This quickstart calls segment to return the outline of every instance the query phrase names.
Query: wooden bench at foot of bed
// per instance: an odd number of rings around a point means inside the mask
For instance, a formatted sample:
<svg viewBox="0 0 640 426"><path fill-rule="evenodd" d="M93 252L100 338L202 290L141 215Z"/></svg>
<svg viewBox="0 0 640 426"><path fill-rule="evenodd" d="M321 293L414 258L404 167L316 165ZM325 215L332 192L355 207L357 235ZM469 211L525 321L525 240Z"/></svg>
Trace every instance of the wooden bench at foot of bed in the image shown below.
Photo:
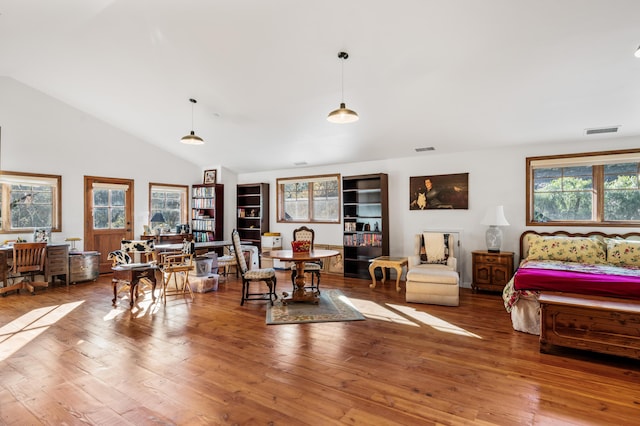
<svg viewBox="0 0 640 426"><path fill-rule="evenodd" d="M540 351L546 353L555 345L627 357L636 359L640 359L640 301L613 298L561 293L545 293L539 295L541 322L540 345Z"/></svg>

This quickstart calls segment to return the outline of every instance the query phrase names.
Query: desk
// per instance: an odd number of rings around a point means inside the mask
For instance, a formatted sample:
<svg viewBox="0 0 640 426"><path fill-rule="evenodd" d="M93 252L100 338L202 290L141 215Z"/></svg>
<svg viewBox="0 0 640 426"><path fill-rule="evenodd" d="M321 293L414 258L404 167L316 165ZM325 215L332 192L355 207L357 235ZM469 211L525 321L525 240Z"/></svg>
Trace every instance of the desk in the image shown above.
<svg viewBox="0 0 640 426"><path fill-rule="evenodd" d="M229 247L233 246L232 240L225 240L223 241L196 242L195 241L194 246L196 251L206 249L220 249L225 247ZM181 243L179 244L156 244L155 247L158 251L180 251L183 247ZM245 241L240 243L245 244Z"/></svg>
<svg viewBox="0 0 640 426"><path fill-rule="evenodd" d="M397 292L401 291L399 282L402 274L402 267L408 265L408 257L399 257L381 256L371 260L371 263L369 267L369 271L372 281L370 288L376 288L375 268L380 267L382 271L382 283L383 285L386 278L385 268L391 268L395 269L397 274L396 287Z"/></svg>
<svg viewBox="0 0 640 426"><path fill-rule="evenodd" d="M155 302L155 296L156 282L155 273L158 268L156 265L146 265L137 267L117 266L112 268L113 272L113 276L112 280L114 296L112 300L113 306L116 306L117 296L117 285L119 281L125 281L129 283L130 291L130 306L133 306L134 302L134 295L137 295L137 287L140 279L145 278L152 282L152 297Z"/></svg>
<svg viewBox="0 0 640 426"><path fill-rule="evenodd" d="M63 243L50 243L47 246L44 276L46 281L49 281L54 284L56 276L65 276L65 282L68 289L69 283L69 244ZM7 283L7 273L10 267L10 261L13 257L13 246L0 246L0 282Z"/></svg>
<svg viewBox="0 0 640 426"><path fill-rule="evenodd" d="M336 256L340 254L337 250L327 250L317 249L306 252L294 252L291 250L275 250L263 253L262 257L294 262L296 265L295 288L293 294L289 297L288 293L283 293L283 304L290 302L312 302L317 304L319 301L319 295L318 291L307 291L305 288L305 281L304 266L305 262L316 261L325 258Z"/></svg>

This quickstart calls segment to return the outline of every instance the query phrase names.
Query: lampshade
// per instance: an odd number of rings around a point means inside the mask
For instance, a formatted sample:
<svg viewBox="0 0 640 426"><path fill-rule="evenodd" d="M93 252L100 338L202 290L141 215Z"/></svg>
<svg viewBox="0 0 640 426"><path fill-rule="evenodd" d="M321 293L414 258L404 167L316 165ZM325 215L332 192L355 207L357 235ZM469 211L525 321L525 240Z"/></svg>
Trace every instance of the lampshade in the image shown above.
<svg viewBox="0 0 640 426"><path fill-rule="evenodd" d="M340 107L335 110L330 112L327 117L327 120L332 123L342 124L351 123L357 121L359 118L358 114L354 111L346 108L346 105L344 101L344 61L349 57L348 53L344 52L338 52L338 58L342 60L341 85L341 99Z"/></svg>
<svg viewBox="0 0 640 426"><path fill-rule="evenodd" d="M504 206L500 205L488 209L481 223L482 225L495 226L510 226L504 214Z"/></svg>
<svg viewBox="0 0 640 426"><path fill-rule="evenodd" d="M162 213L160 212L158 212L154 214L150 221L152 223L165 223L165 219Z"/></svg>
<svg viewBox="0 0 640 426"><path fill-rule="evenodd" d="M191 131L189 135L184 136L181 138L181 142L185 144L195 145L199 145L204 144L204 142L202 138L196 135L195 135L194 131Z"/></svg>
<svg viewBox="0 0 640 426"><path fill-rule="evenodd" d="M192 105L192 124L191 129L192 129L188 135L182 137L181 140L182 143L192 145L201 145L205 143L202 138L196 135L193 129L194 113L194 106L197 102L195 99L191 98L189 100Z"/></svg>
<svg viewBox="0 0 640 426"><path fill-rule="evenodd" d="M340 124L355 122L359 119L358 114L354 111L346 108L345 103L341 103L340 108L333 111L328 115L327 120L330 122Z"/></svg>

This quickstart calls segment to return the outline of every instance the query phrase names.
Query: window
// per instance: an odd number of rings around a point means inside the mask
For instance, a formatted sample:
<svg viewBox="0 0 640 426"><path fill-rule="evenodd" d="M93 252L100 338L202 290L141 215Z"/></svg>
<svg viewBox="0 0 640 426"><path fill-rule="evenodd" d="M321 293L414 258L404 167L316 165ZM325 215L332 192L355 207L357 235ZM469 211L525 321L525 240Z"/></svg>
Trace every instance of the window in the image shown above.
<svg viewBox="0 0 640 426"><path fill-rule="evenodd" d="M129 188L127 184L105 183L94 182L92 194L93 196L93 230L124 229L126 224L126 212L125 210L126 192Z"/></svg>
<svg viewBox="0 0 640 426"><path fill-rule="evenodd" d="M340 223L340 174L330 175L300 177L277 179L277 188L278 222L305 223L315 222L322 223Z"/></svg>
<svg viewBox="0 0 640 426"><path fill-rule="evenodd" d="M53 231L61 232L61 176L3 171L0 174L0 209L1 231L7 233L17 233L30 231L36 228L49 228Z"/></svg>
<svg viewBox="0 0 640 426"><path fill-rule="evenodd" d="M164 224L169 227L175 229L178 224L187 224L187 202L188 186L184 185L178 185L154 183L149 183L149 198L150 202L149 215L149 220L157 213L161 213L165 220Z"/></svg>
<svg viewBox="0 0 640 426"><path fill-rule="evenodd" d="M558 225L581 226L588 225L611 226L638 226L640 222L640 150L600 152L570 155L527 158L527 225Z"/></svg>

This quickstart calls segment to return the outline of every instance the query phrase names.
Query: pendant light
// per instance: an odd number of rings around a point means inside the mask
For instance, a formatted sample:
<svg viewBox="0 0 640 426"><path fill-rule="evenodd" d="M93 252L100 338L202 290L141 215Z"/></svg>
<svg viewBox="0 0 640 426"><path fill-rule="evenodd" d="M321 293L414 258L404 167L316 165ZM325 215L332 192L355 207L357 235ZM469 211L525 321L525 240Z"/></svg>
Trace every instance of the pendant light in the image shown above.
<svg viewBox="0 0 640 426"><path fill-rule="evenodd" d="M194 105L198 102L194 99L190 98L189 100L192 104L192 123L191 130L190 134L187 135L182 137L181 140L182 143L192 145L200 145L204 144L204 143L203 139L195 134L193 130L193 121L194 113L193 115Z"/></svg>
<svg viewBox="0 0 640 426"><path fill-rule="evenodd" d="M348 57L348 53L344 52L338 52L338 58L342 60L342 96L340 105L339 109L337 109L329 113L327 120L332 123L344 124L345 123L351 123L356 121L359 119L358 114L354 111L347 108L344 102L344 62Z"/></svg>

